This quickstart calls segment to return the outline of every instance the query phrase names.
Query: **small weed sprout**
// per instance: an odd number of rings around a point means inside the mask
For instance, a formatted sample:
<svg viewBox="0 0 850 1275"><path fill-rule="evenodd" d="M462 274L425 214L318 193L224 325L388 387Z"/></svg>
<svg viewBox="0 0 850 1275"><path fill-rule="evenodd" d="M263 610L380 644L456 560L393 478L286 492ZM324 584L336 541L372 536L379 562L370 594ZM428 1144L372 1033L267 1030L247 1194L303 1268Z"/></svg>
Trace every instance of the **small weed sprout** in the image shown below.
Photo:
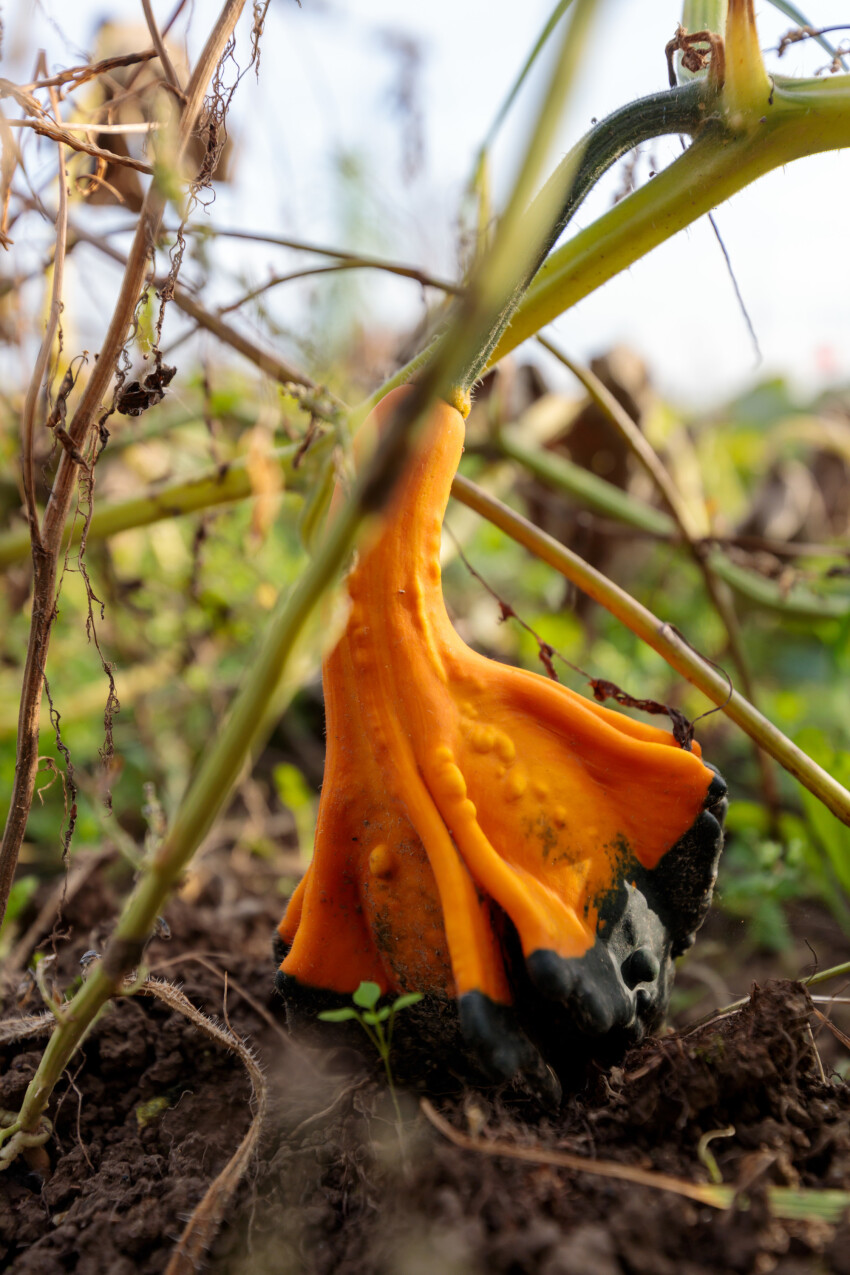
<svg viewBox="0 0 850 1275"><path fill-rule="evenodd" d="M402 994L390 1004L379 1009L375 1008L381 996L380 986L372 981L362 981L352 995L352 1000L357 1008L344 1007L319 1013L318 1018L322 1021L337 1023L354 1019L358 1021L384 1063L389 1088L399 1126L401 1128L401 1115L396 1095L390 1061L390 1055L394 1022L397 1013L419 1002L423 994L418 992Z"/></svg>

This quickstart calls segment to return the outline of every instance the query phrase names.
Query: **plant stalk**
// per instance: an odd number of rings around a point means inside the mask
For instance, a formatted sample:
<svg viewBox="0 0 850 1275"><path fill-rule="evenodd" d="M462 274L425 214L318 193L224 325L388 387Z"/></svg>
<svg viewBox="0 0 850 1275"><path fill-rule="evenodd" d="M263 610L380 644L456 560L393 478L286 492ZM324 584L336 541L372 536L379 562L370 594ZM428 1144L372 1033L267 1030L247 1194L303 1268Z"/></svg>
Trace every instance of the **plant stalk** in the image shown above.
<svg viewBox="0 0 850 1275"><path fill-rule="evenodd" d="M744 646L739 620L729 591L718 578L710 562L707 547L700 537L700 528L664 464L638 426L607 388L592 371L577 364L550 341L540 335L536 338L542 346L572 372L617 431L625 444L654 483L677 525L681 537L702 576L707 595L726 632L727 643L746 699L756 707L756 692ZM756 746L755 759L761 778L762 792L769 815L772 835L777 835L779 799L775 773L766 754Z"/></svg>
<svg viewBox="0 0 850 1275"><path fill-rule="evenodd" d="M41 696L55 606L56 580L64 530L78 476L78 463L73 454L81 454L116 370L147 272L151 244L155 241L166 203L166 195L155 181L148 186L118 298L104 342L67 431L72 448L62 450L54 483L44 516L40 539L34 530L32 551L34 572L32 616L19 713L17 758L10 806L0 851L0 920L2 924L32 801L37 770ZM186 100L180 118L175 164L182 165L203 107L205 93L246 1L226 0L213 30L205 43L186 91Z"/></svg>

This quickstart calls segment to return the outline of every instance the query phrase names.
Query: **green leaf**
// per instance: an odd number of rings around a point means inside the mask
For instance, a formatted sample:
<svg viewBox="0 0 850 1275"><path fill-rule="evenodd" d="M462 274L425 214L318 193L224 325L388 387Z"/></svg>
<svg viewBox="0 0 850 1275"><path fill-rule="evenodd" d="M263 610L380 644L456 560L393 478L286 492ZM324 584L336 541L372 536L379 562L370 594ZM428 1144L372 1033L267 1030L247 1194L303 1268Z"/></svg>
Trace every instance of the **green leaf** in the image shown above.
<svg viewBox="0 0 850 1275"><path fill-rule="evenodd" d="M384 1007L377 1011L365 1011L362 1015L362 1019L371 1025L376 1025L387 1020L389 1018L391 1011L388 1007Z"/></svg>
<svg viewBox="0 0 850 1275"><path fill-rule="evenodd" d="M319 1020L327 1022L341 1022L353 1019L357 1019L359 1016L355 1010L348 1007L338 1009L325 1011L318 1014Z"/></svg>
<svg viewBox="0 0 850 1275"><path fill-rule="evenodd" d="M38 877L34 875L26 875L18 878L11 886L6 915L6 920L10 921L17 917L26 907L35 894L39 883Z"/></svg>
<svg viewBox="0 0 850 1275"><path fill-rule="evenodd" d="M361 1008L366 1009L373 1009L380 998L381 992L379 985L373 982L363 981L352 995L352 999L355 1004Z"/></svg>
<svg viewBox="0 0 850 1275"><path fill-rule="evenodd" d="M401 995L393 1003L391 1012L396 1013L417 1003L423 999L423 993L415 992Z"/></svg>
<svg viewBox="0 0 850 1275"><path fill-rule="evenodd" d="M277 794L284 806L289 807L295 821L299 846L306 855L310 854L314 841L316 817L318 804L316 794L307 782L301 770L290 763L280 763L274 767L272 774Z"/></svg>

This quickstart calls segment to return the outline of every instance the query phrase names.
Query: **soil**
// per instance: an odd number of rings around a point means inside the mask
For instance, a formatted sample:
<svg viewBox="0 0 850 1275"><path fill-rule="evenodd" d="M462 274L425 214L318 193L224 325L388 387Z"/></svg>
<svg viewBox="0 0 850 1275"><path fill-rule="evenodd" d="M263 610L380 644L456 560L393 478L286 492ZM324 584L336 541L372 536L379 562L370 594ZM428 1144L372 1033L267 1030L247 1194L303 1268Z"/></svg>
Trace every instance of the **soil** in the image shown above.
<svg viewBox="0 0 850 1275"><path fill-rule="evenodd" d="M270 1105L257 1150L204 1260L213 1275L503 1273L507 1275L704 1275L822 1272L850 1275L850 1219L785 1221L772 1214L767 1191L774 1186L850 1189L850 1087L831 1068L847 1060L847 1047L824 1027L806 990L792 980L762 979L745 1008L731 1016L643 1042L612 1069L589 1065L582 1085L555 1114L541 1110L527 1094L469 1086L452 1060L453 1025L420 1008L410 1012L394 1062L402 1119L399 1125L378 1060L362 1053L358 1036L322 1027L301 1041L290 1038L274 983L269 938L282 906L269 881L246 879L235 892L211 871L200 888L168 907L170 938L158 937L147 952L151 972L178 983L194 1005L221 1018L254 1046L265 1073ZM126 998L113 1005L92 1032L50 1105L56 1133L42 1156L16 1162L0 1179L0 1268L21 1275L152 1275L167 1270L185 1221L243 1138L252 1120L252 1089L243 1062L158 1000ZM722 1181L739 1191L737 1206L723 1211L666 1190L493 1152L494 1141L541 1155L564 1152L665 1173L685 1183L709 1182L709 1158L699 1140L720 1130L710 1145ZM100 872L67 905L53 969L63 986L78 973L80 956L107 933L115 898ZM730 979L732 998L749 990L721 922L713 919L679 985L692 1015L712 1007L692 1003L702 983ZM40 1057L43 1040L0 1044L0 1107L16 1109ZM817 930L821 962L846 958L846 946L824 913L799 924ZM433 1108L476 1145L459 1148L428 1122L421 1108L422 1076ZM7 994L2 1017L39 1012L39 995L26 979ZM727 959L726 971L705 973L707 956L718 949Z"/></svg>

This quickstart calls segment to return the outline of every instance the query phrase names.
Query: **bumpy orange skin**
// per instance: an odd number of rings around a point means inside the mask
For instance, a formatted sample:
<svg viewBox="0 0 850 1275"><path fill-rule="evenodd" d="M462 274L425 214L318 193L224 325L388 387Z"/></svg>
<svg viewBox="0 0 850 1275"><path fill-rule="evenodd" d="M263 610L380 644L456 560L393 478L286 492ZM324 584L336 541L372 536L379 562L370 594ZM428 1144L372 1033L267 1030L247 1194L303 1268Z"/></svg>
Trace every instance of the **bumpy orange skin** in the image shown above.
<svg viewBox="0 0 850 1275"><path fill-rule="evenodd" d="M585 956L597 940L600 901L621 881L628 862L653 870L703 811L712 776L698 753L683 751L670 734L611 711L542 676L501 665L470 650L454 631L444 607L439 560L442 521L465 438L460 412L441 402L433 410L420 445L377 534L348 578L351 607L345 632L324 666L328 750L313 860L282 921L279 934L289 949L281 970L307 986L349 994L366 978L387 991L428 990L456 996L478 991L495 1003L511 1002L498 918L502 909L516 928L526 958L542 950L566 959ZM362 440L381 429L406 389L389 393L363 426Z"/></svg>

